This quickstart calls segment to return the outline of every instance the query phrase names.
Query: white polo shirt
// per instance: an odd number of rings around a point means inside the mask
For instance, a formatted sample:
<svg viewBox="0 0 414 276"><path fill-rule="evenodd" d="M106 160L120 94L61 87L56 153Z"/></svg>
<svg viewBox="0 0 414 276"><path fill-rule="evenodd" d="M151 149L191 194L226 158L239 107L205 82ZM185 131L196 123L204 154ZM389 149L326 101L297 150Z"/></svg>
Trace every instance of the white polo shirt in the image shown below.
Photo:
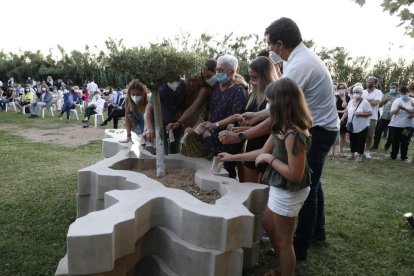
<svg viewBox="0 0 414 276"><path fill-rule="evenodd" d="M299 86L303 90L307 104L313 118L313 126L319 126L331 131L339 130L339 119L337 114L335 98L333 92L332 79L327 68L320 58L315 53L310 50L301 42L291 53L284 68L283 76L291 79L297 82Z"/></svg>
<svg viewBox="0 0 414 276"><path fill-rule="evenodd" d="M381 100L383 96L383 92L382 94L381 90L375 89L371 92L369 92L366 90L363 91L362 98L363 98L369 101L372 100ZM375 105L377 106L372 106L371 104L372 110L372 114L370 118L371 119L378 120L378 112L379 104Z"/></svg>

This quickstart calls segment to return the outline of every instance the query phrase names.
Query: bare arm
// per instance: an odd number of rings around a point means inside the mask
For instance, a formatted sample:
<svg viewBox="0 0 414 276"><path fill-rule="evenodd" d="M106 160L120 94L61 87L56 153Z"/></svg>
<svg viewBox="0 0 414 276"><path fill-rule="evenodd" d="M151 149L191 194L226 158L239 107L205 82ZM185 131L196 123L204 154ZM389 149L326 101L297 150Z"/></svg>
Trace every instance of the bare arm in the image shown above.
<svg viewBox="0 0 414 276"><path fill-rule="evenodd" d="M368 112L357 112L353 113L356 115L354 116L361 117L369 117L373 114L372 113L371 111L366 111Z"/></svg>
<svg viewBox="0 0 414 276"><path fill-rule="evenodd" d="M125 126L127 133L127 139L119 142L123 143L127 143L132 141L131 136L131 132L132 124L127 113L129 109L129 107L126 103L125 106Z"/></svg>
<svg viewBox="0 0 414 276"><path fill-rule="evenodd" d="M270 122L270 118L268 118L259 124L248 129L244 131L243 132L245 136L245 139L248 140L265 135L270 134L271 130L270 127L271 123ZM238 133L226 131L221 131L219 134L219 139L221 143L226 144L232 144L239 143L241 142L239 138Z"/></svg>
<svg viewBox="0 0 414 276"><path fill-rule="evenodd" d="M375 106L380 105L378 104L382 101L380 100L367 100L370 104L371 106Z"/></svg>
<svg viewBox="0 0 414 276"><path fill-rule="evenodd" d="M249 126L251 126L257 124L257 123L262 121L269 117L269 110L265 109L262 110L257 112L246 112L242 114L243 120L243 121L242 125Z"/></svg>
<svg viewBox="0 0 414 276"><path fill-rule="evenodd" d="M348 115L348 110L346 109L345 108L343 116L341 118L341 122L345 121L347 119Z"/></svg>
<svg viewBox="0 0 414 276"><path fill-rule="evenodd" d="M390 101L390 96L388 95L384 95L382 99L379 103L379 107L381 107L387 103L388 101L389 99Z"/></svg>
<svg viewBox="0 0 414 276"><path fill-rule="evenodd" d="M178 121L174 123L170 123L166 126L166 130L169 131L170 129L174 129L173 130L177 128L190 118L200 107L205 101L207 99L208 95L208 89L204 87L202 87L199 92L199 93L197 97L191 105L192 106L188 107L178 120Z"/></svg>
<svg viewBox="0 0 414 276"><path fill-rule="evenodd" d="M288 156L288 164L286 164L281 161L277 159L271 154L263 154L258 156L256 160L256 164L261 163L269 163L273 169L277 171L284 177L288 180L294 182L299 182L303 179L305 167L306 156L305 147L301 142L296 145L298 146L296 156L292 152L295 136L289 134L285 141L285 145Z"/></svg>
<svg viewBox="0 0 414 276"><path fill-rule="evenodd" d="M155 134L153 124L153 120L154 116L153 111L153 105L152 103L148 103L145 110L144 119L145 123L145 127L143 135L145 138L147 140L152 143L154 139Z"/></svg>
<svg viewBox="0 0 414 276"><path fill-rule="evenodd" d="M270 153L272 152L273 144L271 137L270 136L263 147L263 148L248 152L244 153L236 154L232 155L227 153L218 153L218 158L219 156L221 161L252 161L256 160L257 156L264 153Z"/></svg>
<svg viewBox="0 0 414 276"><path fill-rule="evenodd" d="M270 134L271 130L271 123L270 118L268 118L264 120L264 121L257 125L250 128L244 132L246 140L248 140L259 137L265 135Z"/></svg>

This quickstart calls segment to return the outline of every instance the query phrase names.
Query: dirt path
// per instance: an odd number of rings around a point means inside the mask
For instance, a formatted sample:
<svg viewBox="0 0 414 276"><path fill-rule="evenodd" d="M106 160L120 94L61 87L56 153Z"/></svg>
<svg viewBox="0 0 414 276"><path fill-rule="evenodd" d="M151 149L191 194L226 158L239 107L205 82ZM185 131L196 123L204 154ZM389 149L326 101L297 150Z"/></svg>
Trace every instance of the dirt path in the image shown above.
<svg viewBox="0 0 414 276"><path fill-rule="evenodd" d="M89 143L90 141L104 139L104 128L94 128L93 126L85 129L78 125L76 126L68 126L64 128L52 129L47 130L34 128L21 128L14 126L3 124L1 127L1 129L6 131L11 134L18 135L31 140L39 142L47 142L55 144L59 144L73 146L81 145Z"/></svg>

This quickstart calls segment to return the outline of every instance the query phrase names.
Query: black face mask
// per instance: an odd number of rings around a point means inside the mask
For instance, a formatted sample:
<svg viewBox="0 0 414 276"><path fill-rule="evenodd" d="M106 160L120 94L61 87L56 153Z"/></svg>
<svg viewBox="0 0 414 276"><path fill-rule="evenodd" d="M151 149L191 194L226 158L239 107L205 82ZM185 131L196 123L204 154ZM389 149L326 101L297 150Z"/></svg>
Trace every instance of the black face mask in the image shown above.
<svg viewBox="0 0 414 276"><path fill-rule="evenodd" d="M367 89L372 89L376 86L375 85L374 83L369 83L367 87L369 88Z"/></svg>

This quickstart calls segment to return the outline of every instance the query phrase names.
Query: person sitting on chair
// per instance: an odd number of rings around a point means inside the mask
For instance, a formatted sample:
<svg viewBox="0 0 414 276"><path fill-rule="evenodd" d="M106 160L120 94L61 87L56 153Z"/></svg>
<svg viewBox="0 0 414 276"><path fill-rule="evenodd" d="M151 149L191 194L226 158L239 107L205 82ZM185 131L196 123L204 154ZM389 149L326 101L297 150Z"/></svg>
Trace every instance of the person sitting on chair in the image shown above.
<svg viewBox="0 0 414 276"><path fill-rule="evenodd" d="M23 108L27 105L30 105L33 100L34 96L34 92L28 84L25 88L24 93L21 97L19 101L15 103L16 106L19 110L18 114L20 114L23 112Z"/></svg>
<svg viewBox="0 0 414 276"><path fill-rule="evenodd" d="M104 126L113 119L113 128L116 129L118 128L118 119L125 116L125 104L124 97L122 97L119 102L116 108L112 108L111 110L113 111L109 112L109 106L108 109L108 116L101 124L100 122L100 126Z"/></svg>
<svg viewBox="0 0 414 276"><path fill-rule="evenodd" d="M92 100L85 109L84 118L82 121L83 123L83 128L85 128L89 127L89 119L91 115L98 114L102 114L104 106L105 101L101 98L99 91L95 91L94 94L94 96Z"/></svg>
<svg viewBox="0 0 414 276"><path fill-rule="evenodd" d="M31 113L31 115L27 118L39 118L39 114L42 107L46 107L51 105L52 103L53 96L49 89L46 85L42 85L41 88L41 93L37 101L31 103L30 109Z"/></svg>
<svg viewBox="0 0 414 276"><path fill-rule="evenodd" d="M67 113L67 123L69 123L70 111L71 109L75 109L77 103L79 103L80 99L77 93L75 93L75 91L73 87L70 87L70 88L69 92L64 93L63 97L64 103L62 107L61 113L58 114L58 117L62 117L65 112Z"/></svg>

